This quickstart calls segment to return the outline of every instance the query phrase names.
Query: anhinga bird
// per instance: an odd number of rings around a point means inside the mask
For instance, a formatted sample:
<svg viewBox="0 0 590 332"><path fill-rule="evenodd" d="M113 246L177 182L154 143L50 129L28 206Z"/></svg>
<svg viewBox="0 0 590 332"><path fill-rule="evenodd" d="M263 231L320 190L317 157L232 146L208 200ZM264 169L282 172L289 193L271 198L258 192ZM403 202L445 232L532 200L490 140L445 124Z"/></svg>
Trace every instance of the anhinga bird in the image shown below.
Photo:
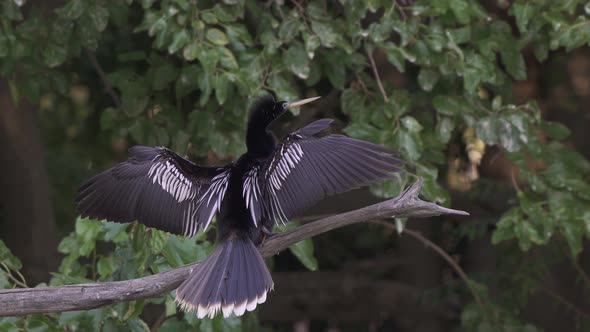
<svg viewBox="0 0 590 332"><path fill-rule="evenodd" d="M176 299L184 311L196 311L198 317L213 316L221 310L224 316L244 314L266 300L267 292L273 288L272 278L256 247L272 229L274 223L283 223L328 195L347 191L383 180L400 170L401 161L392 150L372 143L335 134L321 133L334 120L328 119L318 120L290 134L280 144L267 127L290 108L300 106L318 98L310 98L290 103L277 101L270 95L257 101L251 110L246 137L247 152L236 161L220 167L205 167L197 165L164 147L133 146L130 150L131 158L89 179L79 190L76 200L80 216L119 222L137 221L149 226L175 234L193 237L200 228L206 229L214 215L218 213L218 245L208 258L203 261L177 289Z"/></svg>

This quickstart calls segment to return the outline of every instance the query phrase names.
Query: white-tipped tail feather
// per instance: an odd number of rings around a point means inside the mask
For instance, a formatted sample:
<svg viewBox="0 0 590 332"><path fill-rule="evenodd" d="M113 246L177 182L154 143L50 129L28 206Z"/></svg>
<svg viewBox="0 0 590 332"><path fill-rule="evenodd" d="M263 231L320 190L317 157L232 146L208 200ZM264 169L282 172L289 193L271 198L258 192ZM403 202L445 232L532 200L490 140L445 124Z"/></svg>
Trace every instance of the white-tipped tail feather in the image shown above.
<svg viewBox="0 0 590 332"><path fill-rule="evenodd" d="M269 291L273 289L273 282L265 263L260 254L249 238L230 237L221 242L208 258L193 270L185 282L177 289L176 300L183 311L196 312L198 318L213 317L220 312L226 317L233 315L240 316L247 312L255 309L257 305L265 302Z"/></svg>

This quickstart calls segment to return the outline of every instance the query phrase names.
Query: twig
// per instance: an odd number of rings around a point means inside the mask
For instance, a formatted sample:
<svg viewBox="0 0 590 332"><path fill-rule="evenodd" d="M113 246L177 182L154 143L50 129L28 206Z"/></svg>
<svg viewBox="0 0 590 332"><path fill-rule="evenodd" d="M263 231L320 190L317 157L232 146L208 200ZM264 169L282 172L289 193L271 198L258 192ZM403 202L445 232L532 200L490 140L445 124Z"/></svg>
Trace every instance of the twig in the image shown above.
<svg viewBox="0 0 590 332"><path fill-rule="evenodd" d="M116 107L121 107L121 102L119 96L115 92L111 84L107 78L105 73L99 63L94 53L87 49L85 50L93 66L100 78L103 84L106 91L111 97Z"/></svg>
<svg viewBox="0 0 590 332"><path fill-rule="evenodd" d="M467 275L459 265L441 248L418 232L405 228L401 234L407 234L416 239L420 241L427 247L434 251L450 265L465 283L472 294L476 302L483 310L487 310L485 305L473 287L471 281ZM394 225L384 221L378 220L374 220L369 222L384 226L394 231L397 231Z"/></svg>
<svg viewBox="0 0 590 332"><path fill-rule="evenodd" d="M167 318L166 311L166 309L164 309L150 328L150 331L154 332L158 330L158 329Z"/></svg>
<svg viewBox="0 0 590 332"><path fill-rule="evenodd" d="M590 279L588 275L582 267L576 258L574 258L573 261L573 265L575 270L577 271L584 281L586 285L586 287L590 287Z"/></svg>
<svg viewBox="0 0 590 332"><path fill-rule="evenodd" d="M12 276L12 271L4 262L0 262L0 263L4 268L6 271L6 276L11 280L17 285L23 288L28 288L28 286L26 283L24 276L17 270L16 272L22 280L18 280L13 274Z"/></svg>
<svg viewBox="0 0 590 332"><path fill-rule="evenodd" d="M91 309L115 303L163 296L179 286L199 263L197 262L157 274L125 281L104 282L48 287L0 290L0 316L26 315L27 314ZM349 212L329 217L300 226L290 231L274 235L266 240L259 248L262 255L267 258L304 239L318 235L340 227L378 218L394 217L427 217L445 214L468 215L467 212L445 208L429 202L422 201L418 197L422 182L421 178L396 197L380 203Z"/></svg>
<svg viewBox="0 0 590 332"><path fill-rule="evenodd" d="M590 314L587 313L583 311L575 305L556 292L550 289L545 288L541 288L541 291L545 292L547 294L552 297L558 302L569 308L571 310L578 316L582 317L587 320L590 320Z"/></svg>
<svg viewBox="0 0 590 332"><path fill-rule="evenodd" d="M382 95L385 102L388 102L388 98L385 91L381 81L379 73L377 69L376 64L372 55L371 51L367 48L366 52L372 67L373 73L377 82L380 91Z"/></svg>

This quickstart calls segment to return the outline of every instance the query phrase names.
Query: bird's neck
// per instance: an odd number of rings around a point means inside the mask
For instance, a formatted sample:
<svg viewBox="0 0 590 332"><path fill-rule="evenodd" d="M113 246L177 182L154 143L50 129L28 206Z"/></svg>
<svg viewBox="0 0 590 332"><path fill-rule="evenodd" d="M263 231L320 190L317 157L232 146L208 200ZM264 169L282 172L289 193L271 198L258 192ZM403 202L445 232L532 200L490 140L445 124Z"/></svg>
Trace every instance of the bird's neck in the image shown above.
<svg viewBox="0 0 590 332"><path fill-rule="evenodd" d="M250 122L247 129L246 138L246 142L248 153L249 154L255 157L263 158L271 155L276 145L275 139L272 133L267 129L265 124L263 125L259 123L254 122Z"/></svg>

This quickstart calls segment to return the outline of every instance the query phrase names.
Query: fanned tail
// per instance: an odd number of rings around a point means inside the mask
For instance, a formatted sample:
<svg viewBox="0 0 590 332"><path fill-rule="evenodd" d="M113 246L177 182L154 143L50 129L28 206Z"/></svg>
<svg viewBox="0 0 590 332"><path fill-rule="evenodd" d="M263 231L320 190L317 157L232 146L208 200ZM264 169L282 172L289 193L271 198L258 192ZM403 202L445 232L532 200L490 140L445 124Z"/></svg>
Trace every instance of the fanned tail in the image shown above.
<svg viewBox="0 0 590 332"><path fill-rule="evenodd" d="M211 254L192 271L190 275L179 287L176 292L176 299L182 310L189 312L196 312L199 319L207 316L214 317L220 310L226 318L233 313L237 316L241 316L246 310L251 311L255 309L257 305L265 302L268 291L273 289L273 281L264 261L258 250L249 238L231 236L221 242Z"/></svg>

